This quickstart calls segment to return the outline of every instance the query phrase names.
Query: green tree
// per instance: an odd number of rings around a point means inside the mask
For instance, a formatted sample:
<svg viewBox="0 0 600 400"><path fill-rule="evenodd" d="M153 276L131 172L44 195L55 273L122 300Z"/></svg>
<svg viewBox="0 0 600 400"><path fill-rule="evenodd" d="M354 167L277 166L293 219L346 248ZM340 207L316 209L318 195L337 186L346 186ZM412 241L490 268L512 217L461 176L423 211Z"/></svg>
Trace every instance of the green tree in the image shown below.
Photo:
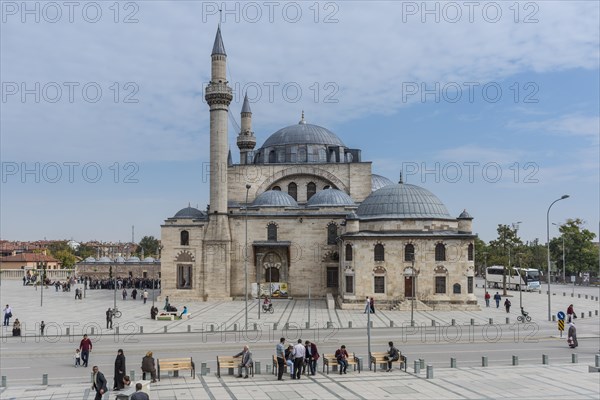
<svg viewBox="0 0 600 400"><path fill-rule="evenodd" d="M95 257L97 253L96 249L94 247L83 244L81 244L74 254L81 258L84 259L91 256L91 257Z"/></svg>
<svg viewBox="0 0 600 400"><path fill-rule="evenodd" d="M550 248L551 260L556 261L558 269L562 270L563 240L564 238L566 275L575 274L582 272L595 272L598 268L599 249L593 242L596 234L582 227L586 224L583 220L577 218L575 219L568 219L564 224L559 227L560 237L554 238L550 241Z"/></svg>
<svg viewBox="0 0 600 400"><path fill-rule="evenodd" d="M517 234L517 230L509 226L510 225L499 224L497 228L498 237L494 240L490 241L489 247L490 249L490 255L488 259L488 265L500 265L505 266L503 282L503 290L505 296L506 294L506 274L511 273L510 269L515 265L517 261L515 255L520 253L522 249L523 243ZM494 264L489 264L491 260Z"/></svg>
<svg viewBox="0 0 600 400"><path fill-rule="evenodd" d="M72 268L75 264L77 262L77 258L76 257L71 251L67 250L59 250L57 251L52 253L53 256L61 262L63 268Z"/></svg>
<svg viewBox="0 0 600 400"><path fill-rule="evenodd" d="M141 254L142 248L144 252L144 256L158 257L158 252L160 241L152 236L145 236L140 240L139 245L137 251Z"/></svg>

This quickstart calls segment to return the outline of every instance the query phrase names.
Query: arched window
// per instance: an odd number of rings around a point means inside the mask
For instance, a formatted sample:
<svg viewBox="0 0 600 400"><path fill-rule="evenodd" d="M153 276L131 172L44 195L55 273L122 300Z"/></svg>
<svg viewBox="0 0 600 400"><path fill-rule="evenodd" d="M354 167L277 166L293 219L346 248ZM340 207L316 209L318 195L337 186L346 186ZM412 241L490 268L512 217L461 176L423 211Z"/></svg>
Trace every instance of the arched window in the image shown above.
<svg viewBox="0 0 600 400"><path fill-rule="evenodd" d="M453 294L460 294L461 292L461 285L459 283L455 283L453 286Z"/></svg>
<svg viewBox="0 0 600 400"><path fill-rule="evenodd" d="M327 244L330 245L335 245L336 243L337 235L337 225L334 223L330 223L327 228Z"/></svg>
<svg viewBox="0 0 600 400"><path fill-rule="evenodd" d="M474 258L474 247L472 243L468 245L468 261L472 261Z"/></svg>
<svg viewBox="0 0 600 400"><path fill-rule="evenodd" d="M297 184L293 182L288 185L288 194L295 200L297 200Z"/></svg>
<svg viewBox="0 0 600 400"><path fill-rule="evenodd" d="M437 243L435 249L435 261L446 261L446 252L445 245L441 243Z"/></svg>
<svg viewBox="0 0 600 400"><path fill-rule="evenodd" d="M272 190L281 191L281 190L280 186L274 186L272 189Z"/></svg>
<svg viewBox="0 0 600 400"><path fill-rule="evenodd" d="M189 232L186 230L184 230L180 232L180 245L184 246L188 246L189 244Z"/></svg>
<svg viewBox="0 0 600 400"><path fill-rule="evenodd" d="M381 244L379 243L375 245L374 250L374 261L384 261L384 246Z"/></svg>
<svg viewBox="0 0 600 400"><path fill-rule="evenodd" d="M345 261L352 261L353 257L353 252L352 245L348 244L346 244L345 251Z"/></svg>
<svg viewBox="0 0 600 400"><path fill-rule="evenodd" d="M267 240L270 241L277 241L277 225L274 223L270 223L267 227Z"/></svg>
<svg viewBox="0 0 600 400"><path fill-rule="evenodd" d="M269 163L276 163L276 154L274 150L271 150L269 154Z"/></svg>
<svg viewBox="0 0 600 400"><path fill-rule="evenodd" d="M407 244L405 247L405 261L415 261L415 249L413 244Z"/></svg>
<svg viewBox="0 0 600 400"><path fill-rule="evenodd" d="M316 192L316 184L312 182L309 182L307 185L307 200L311 200L310 199Z"/></svg>

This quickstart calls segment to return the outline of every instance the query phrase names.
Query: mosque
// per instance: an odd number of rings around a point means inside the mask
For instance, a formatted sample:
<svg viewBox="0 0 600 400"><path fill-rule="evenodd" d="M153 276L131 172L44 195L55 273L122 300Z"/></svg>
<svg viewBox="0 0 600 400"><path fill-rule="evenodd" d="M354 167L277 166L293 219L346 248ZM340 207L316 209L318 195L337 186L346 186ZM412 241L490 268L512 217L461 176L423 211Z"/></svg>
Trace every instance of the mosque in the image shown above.
<svg viewBox="0 0 600 400"><path fill-rule="evenodd" d="M372 162L362 160L361 150L349 148L333 131L307 121L303 113L299 122L275 131L257 150L250 105L246 96L241 112L241 128L237 135L240 163L233 163L228 143L228 112L233 96L226 77L227 56L219 27L211 54L211 78L204 95L210 109L210 203L205 211L190 207L183 208L161 225L162 255L161 259L162 293L173 299L226 300L267 295L276 298L299 298L309 296L333 299L338 308L362 308L366 297L373 297L377 305L403 310L413 299L424 309L473 309L478 307L474 291L474 235L472 231L472 218L465 210L456 218L452 217L441 200L425 188L403 182L401 176L398 183L372 173Z"/></svg>

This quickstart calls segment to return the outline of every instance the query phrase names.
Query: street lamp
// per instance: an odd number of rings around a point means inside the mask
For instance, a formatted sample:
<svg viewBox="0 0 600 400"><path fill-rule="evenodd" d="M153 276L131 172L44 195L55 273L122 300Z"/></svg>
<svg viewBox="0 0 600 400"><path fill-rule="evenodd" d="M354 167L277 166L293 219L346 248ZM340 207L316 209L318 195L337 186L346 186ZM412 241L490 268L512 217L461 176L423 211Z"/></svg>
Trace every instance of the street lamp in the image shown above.
<svg viewBox="0 0 600 400"><path fill-rule="evenodd" d="M517 255L519 268L519 275L520 279L519 279L520 309L523 310L522 299L522 284L521 279L522 279L526 286L527 284L527 274L523 273L523 269L521 263L521 259L522 253L518 253Z"/></svg>
<svg viewBox="0 0 600 400"><path fill-rule="evenodd" d="M46 274L46 270L47 262L43 261L39 261L37 267L38 265L38 269L42 269L40 282L41 284L41 290L40 307L44 306L43 305L43 293L45 281Z"/></svg>
<svg viewBox="0 0 600 400"><path fill-rule="evenodd" d="M508 268L509 276L512 277L511 268L511 247L510 243L507 243L508 247ZM507 295L506 274L506 268L504 268L503 273L504 271L503 278L503 295L505 296ZM511 223L511 227L514 232L516 237L519 225L523 221L519 221L515 223Z"/></svg>
<svg viewBox="0 0 600 400"><path fill-rule="evenodd" d="M549 215L551 207L557 202L564 199L569 198L569 195L564 195L560 197L562 198L557 199L550 204L547 211L547 271L548 277L547 275L548 297L548 321L551 321L551 295L550 291L551 287L550 278L550 250L549 227L550 224L549 219Z"/></svg>
<svg viewBox="0 0 600 400"><path fill-rule="evenodd" d="M482 252L482 253L484 256L484 291L487 292L487 260L488 252Z"/></svg>
<svg viewBox="0 0 600 400"><path fill-rule="evenodd" d="M565 270L565 241L564 234L561 233L562 243L562 255L563 269L562 278L563 284L566 283ZM558 227L560 227L561 226L555 223L552 223L552 225L554 225Z"/></svg>
<svg viewBox="0 0 600 400"><path fill-rule="evenodd" d="M414 311L415 291L415 276L416 278L415 270L414 253L413 255L411 273L411 285L412 289L411 310L411 327L414 326Z"/></svg>
<svg viewBox="0 0 600 400"><path fill-rule="evenodd" d="M246 184L246 189L245 212L245 249L244 260L245 282L245 329L248 329L248 267L247 263L248 251L248 196L251 185Z"/></svg>

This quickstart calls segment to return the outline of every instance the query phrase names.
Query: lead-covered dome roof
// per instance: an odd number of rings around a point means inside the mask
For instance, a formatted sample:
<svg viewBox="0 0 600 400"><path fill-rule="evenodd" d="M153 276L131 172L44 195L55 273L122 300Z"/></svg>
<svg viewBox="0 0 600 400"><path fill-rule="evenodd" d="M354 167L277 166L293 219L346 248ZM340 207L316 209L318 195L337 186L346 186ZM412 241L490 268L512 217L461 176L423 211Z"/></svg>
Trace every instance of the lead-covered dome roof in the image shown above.
<svg viewBox="0 0 600 400"><path fill-rule="evenodd" d="M375 174L371 174L371 179L372 191L375 191L383 187L394 184L394 182L387 178L383 176Z"/></svg>
<svg viewBox="0 0 600 400"><path fill-rule="evenodd" d="M387 218L391 219L410 218L429 218L452 219L448 212L446 207L437 196L426 189L415 185L400 183L383 187L370 194L361 204L357 209L357 213L360 219L378 219Z"/></svg>
<svg viewBox="0 0 600 400"><path fill-rule="evenodd" d="M298 207L296 200L288 194L284 192L277 190L269 190L262 193L256 197L252 204L254 206L258 206L262 207L266 206L287 207Z"/></svg>
<svg viewBox="0 0 600 400"><path fill-rule="evenodd" d="M175 214L173 218L180 219L190 218L191 219L202 219L207 218L207 214L195 208L189 206L180 210Z"/></svg>
<svg viewBox="0 0 600 400"><path fill-rule="evenodd" d="M268 148L268 147L298 144L316 144L346 147L339 137L331 131L323 127L316 125L306 123L302 121L297 124L288 126L281 129L272 134L264 143L262 148Z"/></svg>
<svg viewBox="0 0 600 400"><path fill-rule="evenodd" d="M329 188L330 189L325 189L318 192L311 197L307 203L307 206L315 206L313 207L322 206L351 206L356 205L352 199L349 195L342 191L337 189Z"/></svg>

